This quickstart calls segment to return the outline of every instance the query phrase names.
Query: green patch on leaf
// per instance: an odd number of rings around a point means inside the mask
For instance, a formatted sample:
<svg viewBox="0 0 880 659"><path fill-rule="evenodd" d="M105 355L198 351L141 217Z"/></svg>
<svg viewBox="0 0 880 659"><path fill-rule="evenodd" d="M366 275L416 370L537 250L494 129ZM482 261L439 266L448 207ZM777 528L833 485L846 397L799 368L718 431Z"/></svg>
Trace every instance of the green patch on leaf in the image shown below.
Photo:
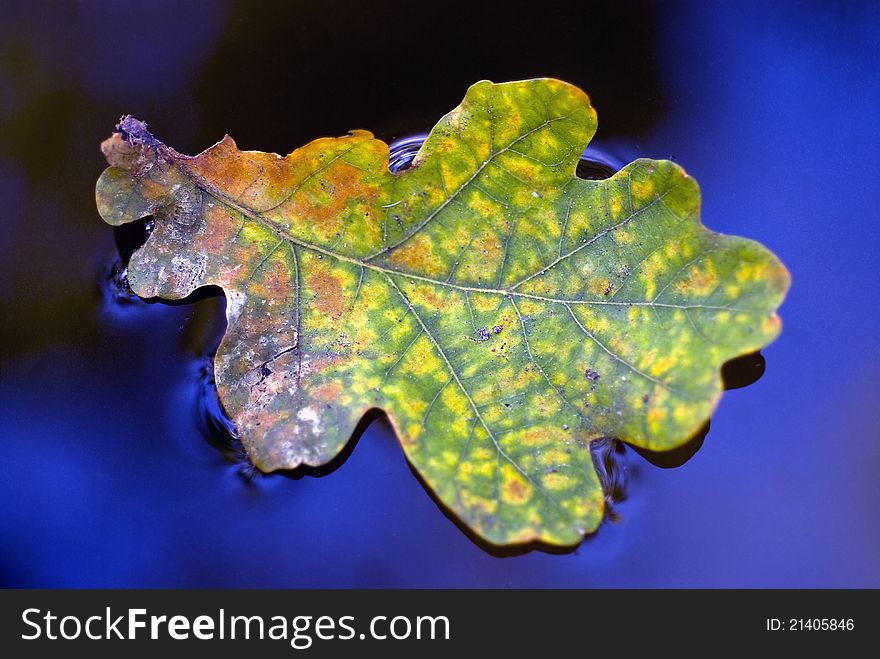
<svg viewBox="0 0 880 659"><path fill-rule="evenodd" d="M388 171L388 146L365 131L314 141L286 156L238 149L229 136L196 157L183 156L155 139L141 122L126 117L102 147L110 166L97 181L97 206L105 221L115 226L153 214L155 230L129 263L129 282L139 296L181 299L200 286L219 285L226 293L228 326L214 361L219 396L253 461L263 472L326 463L340 452L363 414L380 407L392 422L408 459L438 497L478 534L496 545L537 541L570 546L597 527L603 516L603 493L591 459L590 441L609 436L655 451L679 447L707 420L721 396L720 366L727 360L763 347L781 331L776 311L789 285L789 275L773 254L753 241L714 233L700 225L698 184L673 162L640 159L604 181L582 180L573 175L580 155L596 130L596 115L583 91L554 79L498 84L482 81L470 87L462 103L437 123L409 169L395 175Z"/></svg>

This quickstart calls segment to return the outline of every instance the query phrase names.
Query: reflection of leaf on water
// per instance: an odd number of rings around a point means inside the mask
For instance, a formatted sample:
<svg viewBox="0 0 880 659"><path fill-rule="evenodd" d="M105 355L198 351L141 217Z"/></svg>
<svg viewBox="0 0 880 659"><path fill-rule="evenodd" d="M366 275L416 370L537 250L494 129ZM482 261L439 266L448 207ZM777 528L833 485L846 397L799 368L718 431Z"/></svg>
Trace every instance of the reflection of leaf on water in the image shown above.
<svg viewBox="0 0 880 659"><path fill-rule="evenodd" d="M481 537L500 545L538 540L554 544L574 544L602 520L603 494L588 448L592 439L612 436L656 452L680 446L707 420L721 394L720 366L728 359L761 348L780 332L776 310L788 286L788 273L771 253L755 242L709 232L699 222L699 193L695 182L671 161L638 160L604 181L575 178L577 160L596 128L595 114L582 91L553 79L501 84L482 82L471 87L461 105L439 121L406 172L388 172L388 147L365 131L315 141L286 156L239 150L229 137L194 158L160 144L139 121L127 118L102 146L110 165L97 184L97 205L105 221L118 226L152 213L156 224L148 240L130 259L128 274L133 291L144 297L182 298L200 286L217 285L226 293L228 327L215 359L216 387L250 457L264 471L328 464L342 450L358 422L371 408L385 409L414 468L441 500Z"/></svg>

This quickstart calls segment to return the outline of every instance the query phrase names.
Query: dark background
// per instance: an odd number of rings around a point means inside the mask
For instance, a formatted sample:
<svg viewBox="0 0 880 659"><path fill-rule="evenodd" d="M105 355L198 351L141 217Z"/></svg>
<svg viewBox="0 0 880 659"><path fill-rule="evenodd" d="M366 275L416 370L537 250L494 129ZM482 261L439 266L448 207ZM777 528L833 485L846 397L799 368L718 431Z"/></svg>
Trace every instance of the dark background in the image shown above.
<svg viewBox="0 0 880 659"><path fill-rule="evenodd" d="M642 3L468 2L142 2L84 0L76 2L2 2L0 49L0 583L5 586L418 586L683 587L880 586L880 383L880 242L877 161L880 144L880 4L869 2ZM222 327L222 297L175 305L120 299L106 272L118 255L114 235L94 211L94 183L105 165L97 147L123 112L145 119L159 138L185 153L196 153L229 132L241 147L285 153L313 138L365 127L386 141L427 130L480 78L502 81L548 75L585 88L599 112L598 144L623 159L673 157L701 182L705 225L759 240L778 253L794 275L780 340L764 351L767 372L754 385L726 393L701 449L681 467L663 470L629 450L619 459L629 472L628 498L615 507L616 516L573 552L494 556L468 538L438 507L409 470L395 438L382 420L372 423L342 466L323 477L258 477L248 482L206 431L206 360Z"/></svg>

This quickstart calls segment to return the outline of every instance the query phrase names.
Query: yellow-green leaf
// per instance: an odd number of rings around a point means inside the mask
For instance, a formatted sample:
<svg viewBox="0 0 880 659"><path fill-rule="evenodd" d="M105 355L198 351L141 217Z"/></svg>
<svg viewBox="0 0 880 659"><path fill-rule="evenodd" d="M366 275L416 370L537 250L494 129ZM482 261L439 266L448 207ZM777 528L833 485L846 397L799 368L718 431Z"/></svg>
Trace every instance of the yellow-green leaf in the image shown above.
<svg viewBox="0 0 880 659"><path fill-rule="evenodd" d="M781 327L776 311L790 282L786 270L770 252L754 241L712 233L700 224L698 185L670 161L637 160L607 180L583 181L574 175L578 158L596 130L596 115L583 91L554 79L506 83L477 82L461 104L437 123L408 171L389 173L387 145L364 131L314 141L286 156L237 149L229 136L196 157L183 156L155 139L139 121L126 117L102 147L110 165L97 184L97 207L108 224L117 225L153 214L155 230L129 263L129 282L139 296L178 299L205 285L220 285L226 294L228 326L214 361L219 395L255 465L265 471L325 464L341 451L361 417L372 407L385 410L411 463L439 498L479 535L498 545L536 540L573 545L602 521L604 497L588 450L591 440L611 436L654 451L674 448L688 439L709 417L721 395L720 365L773 341Z"/></svg>

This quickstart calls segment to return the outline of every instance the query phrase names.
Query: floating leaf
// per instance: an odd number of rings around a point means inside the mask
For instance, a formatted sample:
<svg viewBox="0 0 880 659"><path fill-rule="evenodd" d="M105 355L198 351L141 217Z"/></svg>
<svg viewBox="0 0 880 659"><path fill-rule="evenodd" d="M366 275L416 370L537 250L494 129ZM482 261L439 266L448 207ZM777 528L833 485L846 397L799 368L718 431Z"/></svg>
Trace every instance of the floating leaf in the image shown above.
<svg viewBox="0 0 880 659"><path fill-rule="evenodd" d="M361 417L372 407L385 410L411 463L439 498L481 537L498 544L529 542L575 544L602 521L604 499L588 447L594 438L613 437L657 452L684 443L708 418L721 395L720 365L733 357L759 349L777 336L781 324L775 314L790 281L782 264L760 244L707 231L699 222L699 189L680 167L668 161L637 160L607 180L589 181L574 177L577 160L596 129L596 116L585 93L566 83L544 79L496 85L486 81L471 86L461 104L436 124L408 171L388 172L388 146L365 131L314 141L287 156L239 150L229 136L194 158L182 155L156 140L139 121L126 117L102 147L110 165L97 184L97 206L104 220L114 226L153 214L156 228L128 265L130 285L141 297L183 298L202 285L220 285L226 294L228 327L214 361L218 392L255 464L265 472L326 463L341 451Z"/></svg>

